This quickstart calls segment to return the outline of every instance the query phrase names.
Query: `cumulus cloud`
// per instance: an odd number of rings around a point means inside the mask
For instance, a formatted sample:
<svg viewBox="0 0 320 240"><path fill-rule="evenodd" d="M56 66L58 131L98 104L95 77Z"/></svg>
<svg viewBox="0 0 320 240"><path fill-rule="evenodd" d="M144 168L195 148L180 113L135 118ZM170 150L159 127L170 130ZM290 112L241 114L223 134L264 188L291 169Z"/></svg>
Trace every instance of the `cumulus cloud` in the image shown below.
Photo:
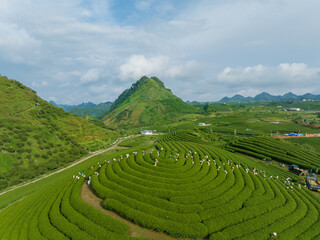
<svg viewBox="0 0 320 240"><path fill-rule="evenodd" d="M308 91L314 91L319 84L320 78L320 67L310 67L304 63L282 63L277 66L270 66L260 65L234 68L228 67L224 68L224 70L217 75L217 83L224 83L229 88L234 90L232 91L238 90L237 93L251 96L262 91L267 91L281 94L285 92L292 91L299 93L305 93Z"/></svg>
<svg viewBox="0 0 320 240"><path fill-rule="evenodd" d="M52 78L56 81L61 82L67 82L71 79L77 78L77 79L82 75L80 71L66 71L62 72L62 71L53 70L52 74Z"/></svg>
<svg viewBox="0 0 320 240"><path fill-rule="evenodd" d="M169 59L169 57L165 56L161 56L151 57L147 59L145 56L141 55L132 55L126 60L124 64L122 64L119 68L119 79L122 81L129 81L133 79L137 79L145 75L157 75L162 71L164 70L165 66L167 66Z"/></svg>
<svg viewBox="0 0 320 240"><path fill-rule="evenodd" d="M82 83L90 83L98 81L100 76L100 73L98 69L90 69L90 70L85 73L85 74L81 76L80 81Z"/></svg>
<svg viewBox="0 0 320 240"><path fill-rule="evenodd" d="M303 1L299 0L265 1L237 0L219 1L204 0L198 1L173 1L135 0L125 6L115 0L67 0L35 0L29 1L12 0L0 2L0 73L16 79L33 87L43 98L56 97L57 103L73 102L114 100L115 96L113 89L126 89L134 81L145 75L158 77L180 97L184 99L204 101L217 100L221 97L238 93L249 94L265 90L271 93L278 91L320 91L318 81L320 48L315 48L320 40L320 31L315 23L320 21L319 9L320 1L316 0ZM97 94L99 87L103 86L104 92ZM49 85L40 83L45 80Z"/></svg>
<svg viewBox="0 0 320 240"><path fill-rule="evenodd" d="M175 79L186 76L191 73L189 72L197 67L196 61L189 61L185 63L179 63L174 61L168 56L159 56L147 58L142 55L133 55L127 59L119 68L119 79L124 82L126 81L135 80L145 75L150 76L157 76L161 78L170 79Z"/></svg>
<svg viewBox="0 0 320 240"><path fill-rule="evenodd" d="M25 29L13 24L0 23L0 32L2 33L0 39L0 56L5 59L13 62L14 63L24 63L28 64L33 63L35 58L39 52L38 51L41 46L41 41L35 38L28 33Z"/></svg>
<svg viewBox="0 0 320 240"><path fill-rule="evenodd" d="M164 73L164 77L166 78L173 79L177 78L186 77L188 76L193 78L194 77L192 73L193 70L198 70L198 64L193 60L191 61L187 61L186 63L174 65L170 67L168 66L165 72Z"/></svg>
<svg viewBox="0 0 320 240"><path fill-rule="evenodd" d="M218 74L218 82L225 83L235 85L248 86L253 84L257 86L262 86L266 84L285 83L296 84L300 84L305 81L311 83L315 83L319 81L320 68L313 68L309 67L304 63L282 63L275 67L271 66L265 66L260 64L255 66L240 67L236 68L226 67L222 72Z"/></svg>

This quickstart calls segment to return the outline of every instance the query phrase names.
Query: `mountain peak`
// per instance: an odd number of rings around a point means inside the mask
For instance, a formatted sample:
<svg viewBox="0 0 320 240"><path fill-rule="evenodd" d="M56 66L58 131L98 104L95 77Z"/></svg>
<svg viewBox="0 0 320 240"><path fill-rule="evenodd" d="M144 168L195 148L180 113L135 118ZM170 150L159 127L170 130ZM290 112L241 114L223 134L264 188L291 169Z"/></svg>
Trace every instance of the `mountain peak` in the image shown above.
<svg viewBox="0 0 320 240"><path fill-rule="evenodd" d="M137 85L146 84L144 83L153 82L157 82L155 83L159 84L159 86L164 87L164 83L158 78L154 76L150 78L146 77L148 76L144 76L140 78L137 82L132 85L132 86Z"/></svg>
<svg viewBox="0 0 320 240"><path fill-rule="evenodd" d="M266 92L263 92L257 95L256 94L256 98L258 96L272 96L270 94Z"/></svg>
<svg viewBox="0 0 320 240"><path fill-rule="evenodd" d="M139 79L139 80L132 84L132 86L121 93L117 99L115 101L111 107L110 111L112 111L115 109L127 100L130 96L134 95L137 90L140 90L140 93L141 97L145 97L146 99L155 98L160 95L164 94L164 90L168 90L171 94L171 90L165 88L164 83L156 77L147 78L149 77L145 76L144 76ZM155 89L161 90L163 91L155 91Z"/></svg>
<svg viewBox="0 0 320 240"><path fill-rule="evenodd" d="M293 92L289 92L285 94L284 93L283 97L287 97L290 96L291 98L291 96L295 97L298 96L292 93Z"/></svg>
<svg viewBox="0 0 320 240"><path fill-rule="evenodd" d="M106 124L117 125L143 126L161 123L165 120L173 119L175 117L180 114L194 111L195 107L186 103L172 93L170 89L167 89L162 81L156 77L147 78L145 75L136 82L132 84L132 86L121 93L112 106L109 114L104 119Z"/></svg>

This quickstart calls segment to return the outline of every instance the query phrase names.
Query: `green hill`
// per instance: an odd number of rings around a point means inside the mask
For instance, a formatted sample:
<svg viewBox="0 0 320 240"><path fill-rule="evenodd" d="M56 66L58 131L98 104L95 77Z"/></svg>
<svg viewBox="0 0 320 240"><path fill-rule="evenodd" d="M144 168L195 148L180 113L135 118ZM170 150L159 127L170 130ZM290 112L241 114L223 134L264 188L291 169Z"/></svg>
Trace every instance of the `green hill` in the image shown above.
<svg viewBox="0 0 320 240"><path fill-rule="evenodd" d="M193 106L183 101L172 93L170 89L165 88L164 84L158 78L154 77L149 78L144 76L121 94L111 107L110 113L103 118L103 120L108 126L124 128L135 126L137 127L164 124L173 121L185 114L194 113L197 109Z"/></svg>
<svg viewBox="0 0 320 240"><path fill-rule="evenodd" d="M113 142L117 136L114 132L107 129L101 121L88 118L81 118L66 112L62 109L54 106L37 96L35 91L14 80L11 80L6 77L0 76L0 185L0 189L13 185L59 167L77 159L91 151L99 149Z"/></svg>

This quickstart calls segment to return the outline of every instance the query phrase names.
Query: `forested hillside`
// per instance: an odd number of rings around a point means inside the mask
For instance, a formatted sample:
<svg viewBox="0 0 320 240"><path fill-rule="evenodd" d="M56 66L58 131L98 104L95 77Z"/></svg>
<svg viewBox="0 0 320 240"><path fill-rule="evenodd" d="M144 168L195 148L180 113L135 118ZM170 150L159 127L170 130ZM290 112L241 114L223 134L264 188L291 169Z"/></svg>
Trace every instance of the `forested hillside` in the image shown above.
<svg viewBox="0 0 320 240"><path fill-rule="evenodd" d="M41 174L73 161L85 155L90 151L97 150L111 143L117 136L117 134L105 128L101 121L81 118L68 113L61 109L53 106L36 95L36 92L17 81L1 76L0 79L0 183L0 189L13 185Z"/></svg>
<svg viewBox="0 0 320 240"><path fill-rule="evenodd" d="M165 88L164 84L156 77L149 78L145 76L135 83L128 89L123 92L116 100L111 107L110 113L103 118L104 122L108 125L116 127L127 128L130 126L148 126L157 124L158 125L172 121L176 121L179 116L190 113L194 113L198 110L196 107L186 103L172 93L170 89Z"/></svg>

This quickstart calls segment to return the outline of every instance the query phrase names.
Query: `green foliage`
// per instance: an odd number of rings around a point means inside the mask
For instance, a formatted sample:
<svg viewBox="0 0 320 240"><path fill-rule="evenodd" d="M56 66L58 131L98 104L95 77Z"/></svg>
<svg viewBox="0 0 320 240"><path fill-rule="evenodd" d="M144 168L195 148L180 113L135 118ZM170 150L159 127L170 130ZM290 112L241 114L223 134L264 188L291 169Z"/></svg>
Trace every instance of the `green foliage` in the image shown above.
<svg viewBox="0 0 320 240"><path fill-rule="evenodd" d="M204 112L207 114L210 112L208 112L209 108L209 104L207 102L203 107Z"/></svg>
<svg viewBox="0 0 320 240"><path fill-rule="evenodd" d="M84 117L88 116L93 118L96 119L100 119L104 116L110 111L111 103L103 103L96 105L91 107L91 106L84 107L76 106L71 108L68 112L69 112L80 117Z"/></svg>
<svg viewBox="0 0 320 240"><path fill-rule="evenodd" d="M283 170L261 162L231 153L202 140L192 131L178 131L165 136L153 147L138 149L133 148L109 155L97 156L71 169L41 181L32 186L26 186L32 194L0 211L0 237L5 238L60 239L133 239L129 234L128 227L96 210L81 199L80 195L85 179L75 180L71 176L79 171L92 177L92 186L96 193L104 199L102 206L143 227L168 233L173 236L194 238L205 237L211 239L269 239L271 232L277 232L280 239L313 239L318 235L320 227L318 219L320 211L319 198L303 187L299 188L297 184L293 185L283 184L284 178L294 178L292 174ZM100 168L96 163L101 162L112 160ZM254 174L252 169L261 170L261 173ZM92 169L87 168L92 165L97 166ZM93 173L99 171L99 176ZM235 166L241 164L240 169ZM293 186L292 190L286 187ZM156 158L158 161L155 167Z"/></svg>
<svg viewBox="0 0 320 240"><path fill-rule="evenodd" d="M303 184L299 177L278 167L233 153L238 152L258 158L269 160L273 159L312 168L319 167L319 153L315 151L317 146L316 140L310 141L310 146L302 146L266 137L270 130L282 132L298 130L301 126L290 121L300 115L278 113L257 110L252 112L247 105L217 105L213 108L218 111L215 115L206 116L192 115L186 122L185 115L181 115L181 123L159 126L163 130L171 129L171 133L160 137L151 136L128 139L121 143L125 150L112 150L113 154L105 154L94 157L65 171L0 196L0 239L137 239L129 236L130 232L128 226L98 211L81 199L81 190L87 179L80 177L79 181L71 177L79 172L92 177L92 189L103 199L102 206L141 226L179 237L218 239L269 239L272 232L278 232L278 239L314 239L319 237L320 227L320 205L318 196L298 184ZM32 98L25 98L24 107L9 105L8 112L1 108L0 123L0 166L0 189L57 168L94 149L103 148L112 141L113 134L102 126L100 121L89 119L81 119L50 106L36 96L28 89L3 81L4 92L16 91L16 88L26 91ZM157 78L141 79L141 84L117 105L119 121L125 116L140 121L133 124L151 124L159 117L159 123L166 123L180 114L192 113L196 108L184 107L179 100L170 98L170 91L157 95L151 85L158 91L164 87ZM210 127L196 127L198 122L210 123ZM273 126L272 122L287 117L280 125ZM137 114L136 109L146 109L148 114ZM136 100L140 97L149 100L148 104ZM96 165L110 159L110 163L104 164L101 168ZM251 132L245 132L245 128L253 128ZM232 136L235 128L239 136ZM120 122L125 128L128 122ZM284 182L289 176L290 184ZM34 102L39 102L40 106L34 106ZM307 126L301 130L311 130ZM150 93L154 98L147 99ZM180 113L175 115L174 108Z"/></svg>
<svg viewBox="0 0 320 240"><path fill-rule="evenodd" d="M298 148L295 146L279 139L271 138L267 138L258 137L254 138L243 138L238 140L231 143L229 149L250 155L262 159L266 158L266 160L273 159L284 163L291 164L297 164L303 168L310 169L314 169L320 168L320 154L309 150L306 150L302 148Z"/></svg>
<svg viewBox="0 0 320 240"><path fill-rule="evenodd" d="M315 151L320 153L320 137L302 137L300 138L292 138L286 139L286 141L297 144L296 145L296 146L301 147L306 150L309 151Z"/></svg>
<svg viewBox="0 0 320 240"><path fill-rule="evenodd" d="M163 83L158 78L154 77L151 78L143 77L141 79L132 85L130 89L125 90L112 105L110 113L103 119L109 126L120 127L126 129L133 126L143 126L158 125L166 123L170 121L178 121L178 118L186 114L194 113L198 110L193 106L184 102L173 94L170 90L165 88Z"/></svg>
<svg viewBox="0 0 320 240"><path fill-rule="evenodd" d="M128 89L122 92L112 105L110 109L110 112L117 108L119 106L126 101L132 95L144 84L148 81L148 77L144 76L142 78L135 83ZM160 82L158 81L157 80L158 85Z"/></svg>
<svg viewBox="0 0 320 240"><path fill-rule="evenodd" d="M80 194L82 186L84 182L83 178L74 184L76 185L73 187L70 199L70 203L74 209L80 213L88 219L97 225L98 225L104 229L106 229L109 231L108 234L113 235L109 232L112 232L116 234L127 235L128 235L129 230L128 226L110 217L109 217L101 212L97 211L91 206L87 204L81 199ZM100 230L97 231L101 231L101 228ZM86 221L88 220L83 220Z"/></svg>
<svg viewBox="0 0 320 240"><path fill-rule="evenodd" d="M191 221L198 231L203 228L197 223L203 223L209 230L202 230L209 233L210 239L233 239L237 237L257 239L260 235L267 239L274 230L281 236L297 237L303 232L314 237L313 231L308 230L317 219L317 214L312 214L317 209L319 202L309 202L314 197L307 190L296 187L288 191L282 181L289 176L293 180L295 176L278 168L216 148L186 131L178 131L163 137L155 147L151 153L138 151L136 155L131 153L129 158L118 156L117 160L103 166L100 170L99 176L93 176L93 187L100 196L105 199L103 206L108 209L112 210L140 225L160 231L165 231L175 236L184 237L196 237L205 236L187 224ZM261 174L252 174L252 168L266 172L266 177ZM300 225L299 229L291 227L295 224ZM241 164L242 168L235 168L235 164ZM159 160L158 164L154 167L155 159ZM211 166L207 164L207 159L211 160ZM269 179L271 175L280 177ZM249 173L245 172L246 167L250 169ZM310 224L307 219L305 216L310 216ZM200 160L204 160L204 164L200 165ZM233 166L227 163L232 160ZM188 225L188 231L183 227ZM198 217L191 214L196 212ZM282 218L287 220L281 223ZM195 206L194 210L189 206ZM179 223L185 223L181 227ZM177 152L181 155L176 157ZM250 227L245 227L248 223Z"/></svg>
<svg viewBox="0 0 320 240"><path fill-rule="evenodd" d="M102 122L96 119L82 119L72 115L52 105L38 97L35 92L17 81L0 76L0 152L0 174L7 180L0 183L0 190L6 187L11 186L58 168L78 159L85 155L90 151L98 150L110 144L116 139L118 134L108 130Z"/></svg>
<svg viewBox="0 0 320 240"><path fill-rule="evenodd" d="M79 170L86 174L93 174L98 168L97 161L102 162L100 161L108 156L103 155L94 157L72 168L44 179L33 184L28 185L21 189L14 190L11 195L16 197L11 199L11 203L7 207L0 210L0 237L6 239L69 239L108 239L115 240L142 239L129 237L129 230L128 226L100 212L82 200L80 194L85 179L76 180L71 176L76 174ZM2 196L0 194L0 208L3 207L3 200L10 198L10 192ZM27 196L16 201L19 194ZM93 165L97 166L92 170L88 167Z"/></svg>

